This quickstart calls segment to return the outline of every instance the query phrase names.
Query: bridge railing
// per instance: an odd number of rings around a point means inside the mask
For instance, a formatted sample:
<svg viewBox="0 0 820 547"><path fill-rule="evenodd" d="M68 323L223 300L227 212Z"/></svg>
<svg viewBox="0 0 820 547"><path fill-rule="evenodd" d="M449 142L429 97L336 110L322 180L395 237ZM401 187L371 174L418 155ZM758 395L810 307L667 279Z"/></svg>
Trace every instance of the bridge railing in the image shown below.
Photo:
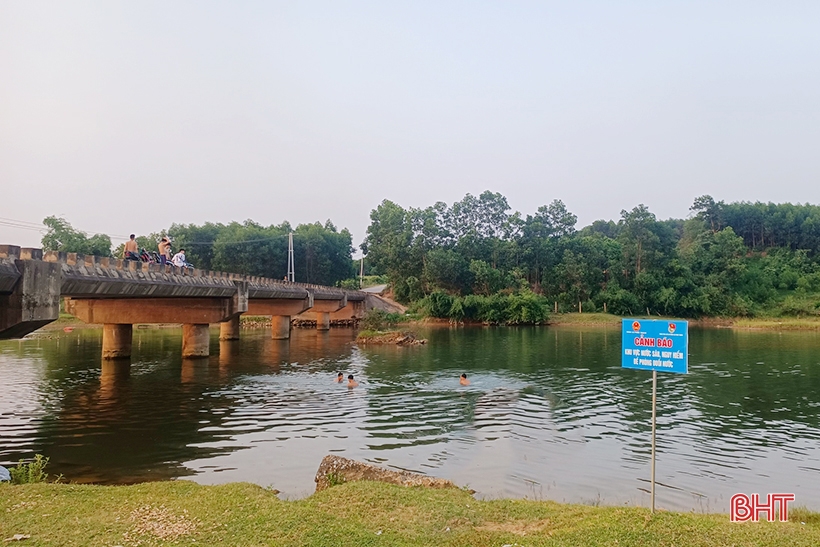
<svg viewBox="0 0 820 547"><path fill-rule="evenodd" d="M319 300L337 299L346 295L348 300L359 301L365 299L366 293L345 289L228 272L214 271L106 257L20 247L11 245L0 245L0 292L10 291L20 274L14 264L14 260L39 260L61 264L62 274L62 296L122 297L126 296L137 297L141 296L164 297L189 296L228 296L235 288L234 281L244 281L249 283L250 298L305 298L308 290Z"/></svg>

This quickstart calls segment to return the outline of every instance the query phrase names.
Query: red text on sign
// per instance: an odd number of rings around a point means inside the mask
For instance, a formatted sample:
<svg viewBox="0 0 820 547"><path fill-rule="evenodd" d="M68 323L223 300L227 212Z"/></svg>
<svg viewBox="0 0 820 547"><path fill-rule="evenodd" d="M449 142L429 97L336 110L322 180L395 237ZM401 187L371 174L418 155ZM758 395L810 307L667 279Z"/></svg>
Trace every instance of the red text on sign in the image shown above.
<svg viewBox="0 0 820 547"><path fill-rule="evenodd" d="M771 522L775 520L775 508L778 504L779 511L778 520L784 522L788 520L788 502L795 500L795 494L781 494L767 494L765 504L758 494L752 494L750 497L745 494L735 494L730 501L730 518L732 522L758 521L761 514L765 515L767 521Z"/></svg>

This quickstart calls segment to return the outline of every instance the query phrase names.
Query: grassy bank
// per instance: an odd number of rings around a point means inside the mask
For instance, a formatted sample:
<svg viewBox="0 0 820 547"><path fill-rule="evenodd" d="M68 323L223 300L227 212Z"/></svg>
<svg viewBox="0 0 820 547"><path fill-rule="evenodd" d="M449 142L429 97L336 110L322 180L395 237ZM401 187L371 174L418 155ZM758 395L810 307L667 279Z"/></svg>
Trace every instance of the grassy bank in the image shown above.
<svg viewBox="0 0 820 547"><path fill-rule="evenodd" d="M762 318L740 318L731 320L731 327L735 328L754 329L785 330L813 330L820 329L820 318L816 317L806 317L802 318L794 317L788 317Z"/></svg>
<svg viewBox="0 0 820 547"><path fill-rule="evenodd" d="M605 313L563 313L561 314L550 314L548 324L551 325L620 325L622 317Z"/></svg>
<svg viewBox="0 0 820 547"><path fill-rule="evenodd" d="M820 525L810 519L806 522L732 524L727 516L660 512L653 516L644 508L596 507L518 500L478 501L461 489L438 490L400 487L378 483L350 482L297 501L280 501L275 493L253 485L240 483L221 486L202 486L182 481L115 487L38 484L0 487L0 537L6 539L18 534L29 535L25 545L314 545L318 546L415 545L458 546L546 545L553 546L609 545L628 546L815 546L820 544Z"/></svg>
<svg viewBox="0 0 820 547"><path fill-rule="evenodd" d="M783 330L813 330L820 329L820 318L814 317L756 317L754 318L705 318L697 320L689 320L691 324L709 327L726 327L740 329ZM623 317L610 314L598 313L563 313L565 314L550 314L549 325L608 325L619 326ZM655 319L660 317L651 317Z"/></svg>

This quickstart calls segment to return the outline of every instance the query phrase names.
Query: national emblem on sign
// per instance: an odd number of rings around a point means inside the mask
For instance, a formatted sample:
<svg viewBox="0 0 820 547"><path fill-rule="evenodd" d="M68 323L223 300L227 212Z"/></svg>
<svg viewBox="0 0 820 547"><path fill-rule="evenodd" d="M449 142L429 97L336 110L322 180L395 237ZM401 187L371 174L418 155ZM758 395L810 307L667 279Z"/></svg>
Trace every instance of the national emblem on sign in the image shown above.
<svg viewBox="0 0 820 547"><path fill-rule="evenodd" d="M669 333L674 333L676 329L676 325L675 324L670 322L668 326L668 329Z"/></svg>
<svg viewBox="0 0 820 547"><path fill-rule="evenodd" d="M640 322L636 321L635 320L632 324L633 331L639 331L640 329Z"/></svg>

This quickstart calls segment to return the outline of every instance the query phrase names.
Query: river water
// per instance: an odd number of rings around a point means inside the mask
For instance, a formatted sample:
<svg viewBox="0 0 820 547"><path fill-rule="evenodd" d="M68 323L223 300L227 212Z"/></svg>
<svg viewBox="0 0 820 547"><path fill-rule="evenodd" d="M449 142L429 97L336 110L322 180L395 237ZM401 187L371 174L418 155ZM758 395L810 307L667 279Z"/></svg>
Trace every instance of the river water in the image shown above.
<svg viewBox="0 0 820 547"><path fill-rule="evenodd" d="M295 330L290 341L272 341L266 329L243 331L241 342L219 343L214 329L210 359L182 360L180 329L136 329L133 356L129 362L101 363L101 331L94 329L41 333L24 340L0 342L0 463L6 465L40 452L51 459L49 470L72 481L110 484L181 478L209 484L243 480L277 488L284 498L299 498L313 492L313 477L323 456L333 454L447 478L477 491L478 497L521 497L585 503L647 505L650 467L651 373L620 369L620 331L601 327L477 328L435 328L425 332L429 345L416 347L356 347L353 330ZM733 493L795 492L797 504L820 510L820 335L814 332L758 332L692 328L689 375L659 374L658 411L657 505L666 509L726 512ZM334 382L337 371L355 375L361 386L351 389ZM461 372L469 375L471 386L458 386Z"/></svg>

